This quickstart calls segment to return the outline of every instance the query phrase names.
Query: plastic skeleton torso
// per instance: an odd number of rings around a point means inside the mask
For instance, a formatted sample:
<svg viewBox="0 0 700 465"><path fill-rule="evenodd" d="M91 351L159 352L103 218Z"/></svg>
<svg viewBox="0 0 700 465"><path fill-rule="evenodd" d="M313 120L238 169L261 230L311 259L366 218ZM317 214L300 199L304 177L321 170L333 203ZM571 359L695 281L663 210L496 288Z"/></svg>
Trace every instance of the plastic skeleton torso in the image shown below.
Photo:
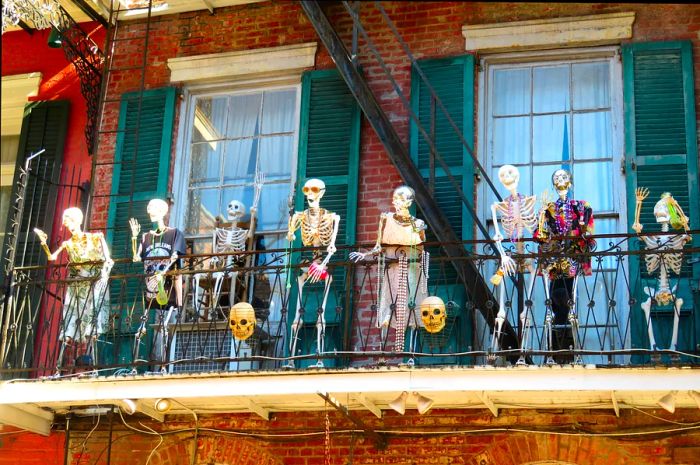
<svg viewBox="0 0 700 465"><path fill-rule="evenodd" d="M213 253L241 252L245 250L247 241L249 234L249 230L240 228L236 226L229 229L221 228L216 228L215 232L216 236L216 245Z"/></svg>
<svg viewBox="0 0 700 465"><path fill-rule="evenodd" d="M525 196L521 194L517 194L517 196L510 196L502 201L494 204L496 210L501 216L501 225L506 235L513 241L523 238L524 230L532 232L537 224L537 217L535 211L536 196Z"/></svg>
<svg viewBox="0 0 700 465"><path fill-rule="evenodd" d="M645 256L645 262L648 273L652 274L659 270L658 287L656 294L656 299L661 305L665 305L671 302L671 291L668 280L669 270L677 275L680 274L682 263L682 255L681 251L688 239L687 235L679 235L677 236L644 236L643 239L647 248L652 251L658 250L659 251L678 250L678 253L649 254Z"/></svg>
<svg viewBox="0 0 700 465"><path fill-rule="evenodd" d="M301 228L301 238L304 246L327 246L331 244L333 236L335 214L319 207L318 209L310 208L303 211L297 219L299 224L294 226Z"/></svg>

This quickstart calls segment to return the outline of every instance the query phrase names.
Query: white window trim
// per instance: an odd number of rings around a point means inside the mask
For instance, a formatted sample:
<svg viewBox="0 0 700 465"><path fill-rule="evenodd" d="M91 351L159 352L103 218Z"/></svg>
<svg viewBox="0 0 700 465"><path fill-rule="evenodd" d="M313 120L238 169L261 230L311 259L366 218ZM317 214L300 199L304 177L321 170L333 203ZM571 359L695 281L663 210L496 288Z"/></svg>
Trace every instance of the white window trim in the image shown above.
<svg viewBox="0 0 700 465"><path fill-rule="evenodd" d="M466 50L486 52L559 48L611 44L619 44L622 39L632 39L632 27L635 17L634 11L617 13L559 18L554 18L486 24L464 25L462 29Z"/></svg>
<svg viewBox="0 0 700 465"><path fill-rule="evenodd" d="M511 63L515 64L522 63L551 61L555 63L561 61L567 62L576 59L612 58L610 71L611 83L611 110L613 137L613 169L620 168L616 171L617 177L615 186L616 190L625 185L625 180L621 172L621 167L624 162L624 120L622 86L622 66L618 47L597 47L589 49L569 49L534 52L533 51L488 55L482 57L480 61L478 80L478 114L477 131L478 137L477 156L488 174L491 168L491 162L487 159L488 135L486 120L489 114L488 86L487 77L492 65ZM486 221L490 221L490 206L485 203L488 184L483 180L478 187L478 210ZM615 207L619 213L620 224L626 224L627 213L626 192L614 192L613 197L617 203ZM500 186L497 179L492 179L498 190ZM538 196L542 193L530 193Z"/></svg>
<svg viewBox="0 0 700 465"><path fill-rule="evenodd" d="M254 49L215 54L209 54L168 59L167 64L171 71L170 81L188 84L201 84L205 82L210 82L244 83L251 80L256 81L264 77L269 81L279 78L284 79L291 75L300 75L303 70L314 67L317 42L306 43L275 47Z"/></svg>
<svg viewBox="0 0 700 465"><path fill-rule="evenodd" d="M42 78L42 72L32 72L32 73L4 76L2 77L1 94L1 104L2 120L0 126L0 131L3 136L8 135L20 135L24 109L29 97L37 96Z"/></svg>

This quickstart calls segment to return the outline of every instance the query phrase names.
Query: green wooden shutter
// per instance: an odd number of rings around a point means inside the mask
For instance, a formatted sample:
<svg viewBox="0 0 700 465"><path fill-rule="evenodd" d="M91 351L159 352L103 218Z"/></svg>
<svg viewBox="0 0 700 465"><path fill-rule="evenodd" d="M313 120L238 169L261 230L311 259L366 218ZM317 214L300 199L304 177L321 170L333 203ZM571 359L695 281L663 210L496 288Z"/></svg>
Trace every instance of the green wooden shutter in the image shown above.
<svg viewBox="0 0 700 465"><path fill-rule="evenodd" d="M11 200L15 199L20 170L24 165L28 156L42 149L46 150L31 162L31 172L25 193L26 200L20 229L17 253L15 259L15 266L41 265L46 263L46 257L41 248L38 239L32 231L35 227L44 230L49 236L48 242L53 247L51 232L56 215L61 213L56 211L57 186L59 182L70 106L68 101L35 102L26 107L21 132ZM10 227L8 218L6 230ZM3 249L7 251L7 243Z"/></svg>
<svg viewBox="0 0 700 465"><path fill-rule="evenodd" d="M113 258L131 258L131 234L128 221L131 217L137 218L143 231L151 228L150 218L145 210L150 199L167 197L176 96L176 88L168 87L158 89L122 94L108 221L107 238ZM113 359L107 361L113 363L130 362L122 359L131 351L123 348L121 343L130 344L132 339L120 337L127 333L131 334L138 325L142 307L141 294L143 286L142 279L132 278L124 280L113 280L110 289L112 305L118 306L112 334L113 346L109 351ZM143 274L143 264L117 263L111 274ZM148 353L142 348L141 354Z"/></svg>
<svg viewBox="0 0 700 465"><path fill-rule="evenodd" d="M689 217L691 229L697 229L700 224L697 213L699 205L695 103L692 55L692 44L688 42L663 42L630 44L623 46L625 122L625 147L628 205L635 205L635 190L638 186L649 188L650 194L643 204L640 221L644 226L643 232L652 232L661 230L653 214L653 208L663 192L671 192ZM700 278L700 266L684 264L677 294L685 300L682 309L677 349L694 351L699 338L700 318L696 293L691 293L691 282ZM647 299L642 287L646 285L655 286L655 280L647 276L642 264L637 257L630 257L630 271L633 281L642 272L642 279L632 282L632 296L638 301L631 306L632 342L633 348L649 348L644 314L639 304ZM660 349L667 349L670 343L673 313L670 306L652 313L656 341ZM632 213L627 216L630 232L634 218ZM633 239L631 248L638 248Z"/></svg>
<svg viewBox="0 0 700 465"><path fill-rule="evenodd" d="M308 179L317 178L325 181L326 191L321 201L321 208L337 213L341 218L336 242L336 246L355 245L357 203L359 158L360 109L348 87L336 70L307 71L302 77L302 95L295 209L299 211L307 208L301 188ZM346 307L345 283L346 277L344 268L336 268L333 273L334 280L325 309L325 316L327 324L325 351L340 350L348 335L341 334L347 325L342 323L351 321L351 306ZM303 345L302 353L315 353L315 324L317 317L315 309L306 309L304 316L305 327L299 347ZM313 285L307 284L304 288L304 294L311 293L318 296L322 291L322 284ZM338 250L330 263L347 260L348 250ZM293 295L289 305L295 305L297 297ZM290 323L296 312L290 311ZM341 313L336 312L336 307L343 307ZM291 258L296 264L299 256ZM295 246L302 245L298 238Z"/></svg>
<svg viewBox="0 0 700 465"><path fill-rule="evenodd" d="M448 166L451 173L458 182L465 195L471 196L474 189L474 168L472 158L414 66L412 70L411 105L423 128L432 139L438 153ZM461 131L466 142L473 148L474 127L473 123L474 101L474 58L471 54L457 57L419 60L418 64L452 119ZM464 311L466 301L463 286L456 285L458 279L454 269L445 261L437 262L431 259L429 289L429 294L440 296L443 300L455 302L456 306L448 309L448 319L444 333L432 335L420 329L421 350L425 352L451 352L462 349L471 341L470 320ZM430 147L413 119L410 128L410 145L411 155L426 182L433 192L439 206L447 217L457 236L465 240L473 240L473 222L467 208L463 203L454 186L436 159L431 162ZM422 364L450 362L444 358L419 358L418 362ZM428 248L429 252L435 257L445 255L439 248ZM430 229L426 237L429 242L438 240Z"/></svg>
<svg viewBox="0 0 700 465"><path fill-rule="evenodd" d="M16 198L20 169L24 167L27 157L42 149L46 150L31 162L31 169L25 192L25 203L18 236L14 266L25 266L44 265L48 262L37 237L33 232L34 227L40 228L48 234L48 242L53 251L56 247L56 238L52 237L53 224L62 213L56 211L60 175L70 107L69 101L47 101L32 103L26 106L20 137L12 194L11 198L13 203ZM39 303L43 293L40 286L21 286L15 298L19 306L24 302L31 302L29 311L23 312L15 331L9 329L8 338L8 347L12 347L5 360L6 366L14 368L32 366L31 355L37 355L37 360L44 360L45 354L35 354L33 343L45 322L40 322L33 312L42 310ZM4 287L4 262L0 268L0 282ZM3 254L8 251L8 242L11 238L8 234L5 238ZM32 275L41 280L44 276ZM7 229L11 226L7 218ZM52 349L42 347L42 351ZM16 352L15 347L22 348Z"/></svg>

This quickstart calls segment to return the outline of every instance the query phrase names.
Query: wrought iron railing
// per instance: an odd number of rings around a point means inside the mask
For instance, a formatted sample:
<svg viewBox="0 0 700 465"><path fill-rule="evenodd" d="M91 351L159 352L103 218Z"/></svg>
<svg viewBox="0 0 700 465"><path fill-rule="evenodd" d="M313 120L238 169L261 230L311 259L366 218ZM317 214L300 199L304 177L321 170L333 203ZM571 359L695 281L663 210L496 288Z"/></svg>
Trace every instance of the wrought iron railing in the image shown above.
<svg viewBox="0 0 700 465"><path fill-rule="evenodd" d="M146 283L142 264L118 259L106 281L99 276L76 278L69 265L15 267L9 298L4 299L0 360L2 377L27 378L81 374L172 373L290 369L405 364L418 366L450 365L579 363L622 366L650 364L697 364L700 359L698 317L700 296L697 275L700 249L689 243L680 251L647 250L637 235L596 235L597 250L573 260L591 259L592 275L578 277L575 296L570 282L556 281L547 285L541 275L527 271L526 266L491 289L497 299L503 294L504 330L508 325L517 332L521 347L501 347L497 328L488 326L470 298L470 289L457 278L452 262L443 257L437 244L426 244L431 252L427 274L416 274L407 288L408 315L400 316L396 295L400 293L395 279L380 280L378 270L388 277L397 261L372 259L358 263L343 259L352 248L341 248L328 269L333 278L323 313L324 283L304 283L296 278L302 270L299 260L310 249L270 250L233 255L219 254L217 267L211 264L212 255L185 255L182 268L167 272L168 279L183 278L182 304L171 307L144 299ZM668 269L672 301L658 298L658 272L647 273L645 258L680 252L683 266L679 275ZM472 252L468 257L488 282L500 264L490 241L474 241L463 244ZM420 287L429 295L438 297L445 303L444 326L439 332L429 333L421 322ZM510 251L518 263L543 263L565 257L541 251L536 243L526 241L520 255ZM245 340L233 337L229 324L232 303L250 302L252 314L236 314L239 328L251 334ZM384 325L377 325L379 309L390 310ZM501 303L496 299L486 311L497 315ZM396 332L396 321L408 326L406 333ZM419 259L409 258L407 266L420 266ZM656 347L650 347L650 335L655 337ZM657 236L676 233L650 233Z"/></svg>

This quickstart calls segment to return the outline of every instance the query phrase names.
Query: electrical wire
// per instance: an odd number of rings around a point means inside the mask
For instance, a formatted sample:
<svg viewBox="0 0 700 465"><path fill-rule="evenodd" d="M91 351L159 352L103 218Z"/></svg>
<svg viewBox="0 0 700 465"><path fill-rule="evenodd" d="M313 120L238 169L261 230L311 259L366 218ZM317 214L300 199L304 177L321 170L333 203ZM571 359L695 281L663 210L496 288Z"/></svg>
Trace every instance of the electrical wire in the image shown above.
<svg viewBox="0 0 700 465"><path fill-rule="evenodd" d="M100 424L101 414L97 414L97 420L94 426L88 434L84 439L80 447L81 447L80 455L79 455L77 461L76 459L76 463L80 463L81 460L83 455L84 454L86 449L87 443L90 437Z"/></svg>

